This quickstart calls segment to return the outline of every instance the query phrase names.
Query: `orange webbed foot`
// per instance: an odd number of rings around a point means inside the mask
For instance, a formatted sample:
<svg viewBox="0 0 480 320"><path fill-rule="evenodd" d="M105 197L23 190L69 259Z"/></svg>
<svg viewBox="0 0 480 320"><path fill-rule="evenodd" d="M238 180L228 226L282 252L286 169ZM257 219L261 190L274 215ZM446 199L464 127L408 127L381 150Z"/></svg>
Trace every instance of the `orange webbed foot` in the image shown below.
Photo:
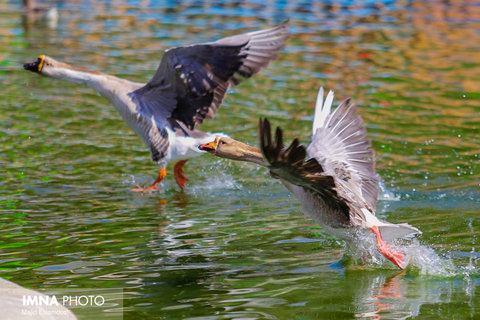
<svg viewBox="0 0 480 320"><path fill-rule="evenodd" d="M188 160L181 160L177 162L174 167L174 174L175 180L178 186L182 189L183 189L186 187L186 183L188 180L184 173L183 168L185 164Z"/></svg>
<svg viewBox="0 0 480 320"><path fill-rule="evenodd" d="M147 192L154 191L158 190L158 188L161 182L162 182L166 175L166 169L160 169L159 172L158 176L152 184L152 185L147 188L135 188L129 189L133 192Z"/></svg>
<svg viewBox="0 0 480 320"><path fill-rule="evenodd" d="M405 269L407 265L407 261L405 258L404 254L403 254L392 248L392 246L385 243L381 236L378 226L374 226L370 229L373 231L376 236L377 243L377 247L380 253L386 257L389 260L396 265L401 269Z"/></svg>
<svg viewBox="0 0 480 320"><path fill-rule="evenodd" d="M147 192L154 191L158 190L158 185L151 185L150 187L146 188L131 188L130 191L135 192Z"/></svg>
<svg viewBox="0 0 480 320"><path fill-rule="evenodd" d="M384 246L378 246L379 251L389 260L396 265L401 269L405 269L407 265L404 254L393 249L390 245L386 244L382 245Z"/></svg>

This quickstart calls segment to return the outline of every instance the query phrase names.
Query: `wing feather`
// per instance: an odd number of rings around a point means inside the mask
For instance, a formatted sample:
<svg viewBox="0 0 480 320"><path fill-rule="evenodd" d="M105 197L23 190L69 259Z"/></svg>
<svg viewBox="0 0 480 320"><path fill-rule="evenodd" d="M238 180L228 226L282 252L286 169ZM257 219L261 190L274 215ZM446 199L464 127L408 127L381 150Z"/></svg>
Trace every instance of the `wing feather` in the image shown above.
<svg viewBox="0 0 480 320"><path fill-rule="evenodd" d="M163 127L166 123L174 124L178 121L183 123L190 129L203 122L205 118L213 118L229 88L233 85L239 84L241 80L237 75L247 79L264 68L277 57L277 53L283 48L288 37L287 30L290 24L286 21L276 27L224 38L214 42L178 47L167 50L164 54L156 73L146 85L128 94L139 108L139 115L148 119L153 117L159 127Z"/></svg>
<svg viewBox="0 0 480 320"><path fill-rule="evenodd" d="M259 135L260 148L270 172L273 177L279 178L301 187L317 195L331 206L339 208L345 215L348 220L350 217L347 201L338 194L336 188L335 179L324 171L321 164L314 158L306 159L307 153L305 147L299 144L298 139L294 139L292 143L286 148L284 147L282 130L277 127L275 136L272 140L270 122L266 119L259 119Z"/></svg>
<svg viewBox="0 0 480 320"><path fill-rule="evenodd" d="M353 203L357 203L360 207L364 204L370 211L375 212L378 194L378 181L375 175L375 165L373 152L370 142L366 137L366 131L361 122L361 117L356 114L356 109L349 98L345 100L332 112L331 107L333 100L333 92L329 92L325 101L319 97L316 106L312 141L307 150L308 155L318 161L329 175L333 176L339 193L341 197ZM319 94L323 95L323 89L321 88Z"/></svg>

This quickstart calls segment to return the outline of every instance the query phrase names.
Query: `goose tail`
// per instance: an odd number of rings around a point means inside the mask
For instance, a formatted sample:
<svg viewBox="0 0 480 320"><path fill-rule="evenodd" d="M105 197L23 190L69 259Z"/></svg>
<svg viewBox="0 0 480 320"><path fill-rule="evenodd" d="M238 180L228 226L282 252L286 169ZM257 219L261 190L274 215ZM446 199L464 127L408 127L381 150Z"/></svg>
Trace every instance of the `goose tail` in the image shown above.
<svg viewBox="0 0 480 320"><path fill-rule="evenodd" d="M383 239L386 241L391 241L396 239L407 238L411 237L416 234L421 234L422 232L418 229L412 226L407 223L396 224L388 223L383 223L378 226Z"/></svg>
<svg viewBox="0 0 480 320"><path fill-rule="evenodd" d="M407 223L402 223L396 224L385 221L379 219L374 215L367 209L363 207L362 212L364 216L364 227L370 228L374 227L378 228L382 238L386 241L391 241L397 239L405 238L409 238L416 234L421 234L422 232L417 228L412 226Z"/></svg>
<svg viewBox="0 0 480 320"><path fill-rule="evenodd" d="M320 87L317 97L316 103L313 123L312 130L312 135L314 135L318 128L325 127L327 126L327 119L330 113L334 97L334 92L330 90L325 100L324 99L324 88Z"/></svg>

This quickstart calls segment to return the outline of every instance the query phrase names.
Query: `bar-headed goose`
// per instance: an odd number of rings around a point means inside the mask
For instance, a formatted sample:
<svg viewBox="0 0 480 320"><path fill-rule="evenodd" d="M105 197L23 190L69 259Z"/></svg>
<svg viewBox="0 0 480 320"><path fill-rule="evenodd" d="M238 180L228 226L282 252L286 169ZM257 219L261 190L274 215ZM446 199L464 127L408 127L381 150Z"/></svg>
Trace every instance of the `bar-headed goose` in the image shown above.
<svg viewBox="0 0 480 320"><path fill-rule="evenodd" d="M85 84L96 90L116 107L123 118L150 148L152 160L158 164L160 168L158 176L150 187L134 189L131 191L149 191L156 190L166 174L166 164L172 160L179 160L174 167L175 181L183 189L187 180L183 172L183 166L188 159L204 153L197 146L219 135L196 130L195 126L201 124L205 118L213 118L230 86L240 83L241 77L247 78L257 73L268 65L277 55L278 51L282 49L287 38L288 20L276 27L224 38L214 42L176 47L165 51L159 66L152 79L146 84L134 82L103 73L79 68L55 60L45 55L40 55L35 62L24 65L24 69L49 77Z"/></svg>
<svg viewBox="0 0 480 320"><path fill-rule="evenodd" d="M403 254L384 241L421 232L408 224L394 224L378 219L375 214L378 193L372 149L366 135L366 131L361 125L361 118L355 112L355 107L348 98L335 109L331 110L334 95L331 90L323 103L324 92L322 87L318 94L314 118L312 142L307 148L299 144L299 140L295 139L287 148L284 147L282 130L277 127L274 139L272 136L269 121L260 119L258 133L260 149L254 148L227 137L218 137L213 141L202 145L198 148L224 158L253 162L268 168L272 176L279 179L290 191L296 195L306 213L316 222L324 227L330 233L348 239L359 229L369 229L375 234L378 251L403 270L408 263Z"/></svg>

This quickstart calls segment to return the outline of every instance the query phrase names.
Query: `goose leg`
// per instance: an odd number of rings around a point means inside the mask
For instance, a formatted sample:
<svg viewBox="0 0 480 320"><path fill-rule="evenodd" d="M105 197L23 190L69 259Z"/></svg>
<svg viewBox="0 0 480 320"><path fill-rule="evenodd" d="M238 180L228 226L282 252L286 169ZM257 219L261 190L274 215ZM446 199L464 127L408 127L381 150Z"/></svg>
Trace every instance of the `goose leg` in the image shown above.
<svg viewBox="0 0 480 320"><path fill-rule="evenodd" d="M150 187L146 188L134 188L130 189L131 191L136 192L142 192L155 191L157 190L159 185L165 177L166 175L166 170L167 169L163 168L159 170L159 172L158 176L155 180Z"/></svg>
<svg viewBox="0 0 480 320"><path fill-rule="evenodd" d="M378 226L374 226L370 228L374 233L376 237L378 251L401 269L405 269L406 267L406 262L404 259L404 255L394 249L389 245L385 243L381 236Z"/></svg>
<svg viewBox="0 0 480 320"><path fill-rule="evenodd" d="M183 168L185 164L188 160L179 160L174 166L174 175L177 185L182 189L184 189L186 187L186 183L188 180L188 179L184 174Z"/></svg>

